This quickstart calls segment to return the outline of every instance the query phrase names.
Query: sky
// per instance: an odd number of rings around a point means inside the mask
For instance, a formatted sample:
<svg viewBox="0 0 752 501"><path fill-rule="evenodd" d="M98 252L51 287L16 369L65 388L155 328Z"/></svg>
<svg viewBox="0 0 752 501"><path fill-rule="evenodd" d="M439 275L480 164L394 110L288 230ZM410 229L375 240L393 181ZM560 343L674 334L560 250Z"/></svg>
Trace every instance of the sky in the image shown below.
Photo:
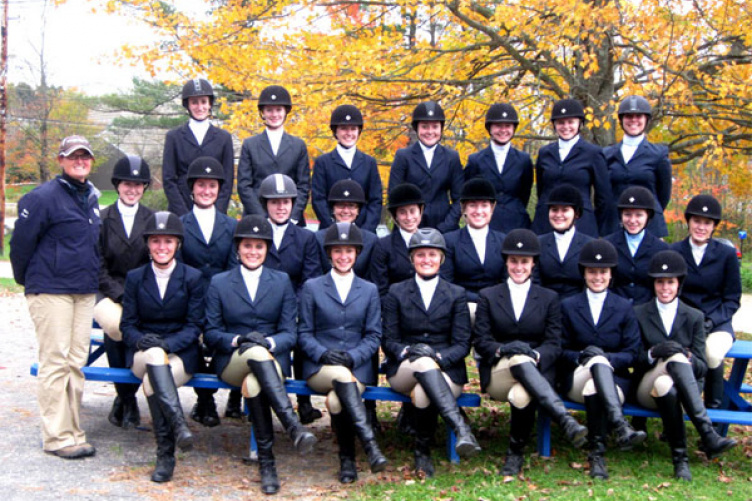
<svg viewBox="0 0 752 501"><path fill-rule="evenodd" d="M118 66L115 54L120 47L127 42L157 40L148 28L131 19L100 13L92 14L92 3L84 0L69 0L61 6L48 5L46 19L45 56L47 63L48 85L74 87L88 95L96 95L129 90L134 76L151 79L149 75L141 69L131 66ZM45 0L9 0L8 52L9 56L8 78L12 83L26 82L33 86L39 85L39 57L37 53L40 46Z"/></svg>

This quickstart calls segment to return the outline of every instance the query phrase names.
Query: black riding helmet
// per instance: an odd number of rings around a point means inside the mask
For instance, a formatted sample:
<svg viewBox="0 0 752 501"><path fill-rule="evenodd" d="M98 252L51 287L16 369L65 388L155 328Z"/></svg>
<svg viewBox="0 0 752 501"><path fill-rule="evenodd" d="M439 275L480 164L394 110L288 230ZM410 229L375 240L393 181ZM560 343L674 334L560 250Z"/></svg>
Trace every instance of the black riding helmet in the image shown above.
<svg viewBox="0 0 752 501"><path fill-rule="evenodd" d="M115 164L111 178L111 182L116 188L121 181L129 181L142 183L147 187L150 183L150 168L146 161L140 156L130 155L125 157L121 157Z"/></svg>
<svg viewBox="0 0 752 501"><path fill-rule="evenodd" d="M714 220L717 225L722 220L722 209L720 203L712 195L702 194L693 197L688 204L685 211L685 219L687 223L692 215L704 217Z"/></svg>
<svg viewBox="0 0 752 501"><path fill-rule="evenodd" d="M360 184L352 179L343 179L335 183L330 190L328 196L327 201L330 207L339 202L348 202L358 204L360 208L366 203L365 194Z"/></svg>
<svg viewBox="0 0 752 501"><path fill-rule="evenodd" d="M581 102L575 99L563 99L555 102L552 108L551 121L564 118L578 118L584 123L585 117L584 108Z"/></svg>
<svg viewBox="0 0 752 501"><path fill-rule="evenodd" d="M653 278L666 278L677 277L681 280L687 275L687 265L685 259L678 252L671 250L664 250L655 254L651 259L648 271L648 275Z"/></svg>
<svg viewBox="0 0 752 501"><path fill-rule="evenodd" d="M640 186L630 186L624 190L620 196L617 206L620 216L623 209L643 209L647 211L649 220L654 214L655 200L651 191L644 187Z"/></svg>
<svg viewBox="0 0 752 501"><path fill-rule="evenodd" d="M581 273L584 273L584 268L615 268L618 263L618 255L614 246L609 242L603 239L596 239L588 242L583 246L580 252L578 263Z"/></svg>
<svg viewBox="0 0 752 501"><path fill-rule="evenodd" d="M328 252L331 247L339 245L347 245L355 247L358 253L362 250L363 244L362 232L355 223L344 222L340 222L331 225L327 229L324 236L324 249Z"/></svg>
<svg viewBox="0 0 752 501"><path fill-rule="evenodd" d="M349 105L341 105L336 107L332 113L330 121L330 126L332 133L336 135L336 127L342 125L354 125L359 127L360 131L362 131L364 124L363 116L356 106L347 104Z"/></svg>
<svg viewBox="0 0 752 501"><path fill-rule="evenodd" d="M434 101L429 101L418 104L414 109L412 116L412 128L417 132L418 122L423 121L437 121L441 123L442 129L446 120L443 109L440 104Z"/></svg>
<svg viewBox="0 0 752 501"><path fill-rule="evenodd" d="M181 94L182 104L184 108L188 109L188 100L190 97L205 96L209 96L210 105L213 106L215 97L212 86L206 79L200 78L194 78L196 79L188 80L183 86Z"/></svg>
<svg viewBox="0 0 752 501"><path fill-rule="evenodd" d="M260 113L264 105L284 106L288 115L292 108L292 100L289 92L283 86L277 85L271 85L263 89L260 94L257 106Z"/></svg>
<svg viewBox="0 0 752 501"><path fill-rule="evenodd" d="M617 113L620 120L625 114L639 114L646 115L649 120L652 116L652 108L649 102L644 97L632 95L633 96L628 96L623 99L620 104Z"/></svg>
<svg viewBox="0 0 752 501"><path fill-rule="evenodd" d="M460 202L464 202L476 200L488 200L492 202L496 202L496 192L494 187L490 181L482 178L476 177L465 182L462 189L460 200Z"/></svg>
<svg viewBox="0 0 752 501"><path fill-rule="evenodd" d="M425 201L419 188L413 184L409 183L404 183L394 187L389 194L389 198L387 208L390 212L393 218L396 218L396 209L403 206L416 204L422 209L425 205Z"/></svg>
<svg viewBox="0 0 752 501"><path fill-rule="evenodd" d="M273 240L272 228L267 219L259 215L250 215L242 218L236 226L233 236L233 240L236 246L239 245L240 241L246 238L252 238L266 241L268 246Z"/></svg>
<svg viewBox="0 0 752 501"><path fill-rule="evenodd" d="M148 242L149 236L156 235L166 235L177 236L182 243L184 235L184 229L183 224L178 216L168 211L160 211L151 215L147 220L145 224L145 229L143 233L144 240Z"/></svg>
<svg viewBox="0 0 752 501"><path fill-rule="evenodd" d="M515 125L515 126L519 124L519 120L517 111L511 104L505 103L497 103L490 106L485 117L485 128L490 134L490 128L493 123L510 123Z"/></svg>
<svg viewBox="0 0 752 501"><path fill-rule="evenodd" d="M552 189L546 202L546 206L550 207L554 205L569 206L573 207L575 212L575 218L579 218L582 214L584 203L582 195L579 190L572 185L565 183L566 184L561 184Z"/></svg>
<svg viewBox="0 0 752 501"><path fill-rule="evenodd" d="M536 258L540 255L540 244L537 235L533 232L527 229L518 228L513 230L508 233L503 242L501 252L506 262L507 257L511 255L524 256L530 256Z"/></svg>
<svg viewBox="0 0 752 501"><path fill-rule="evenodd" d="M194 159L189 166L186 177L186 181L191 191L193 190L193 185L197 179L216 179L221 187L225 179L223 166L219 161L212 157L205 156Z"/></svg>

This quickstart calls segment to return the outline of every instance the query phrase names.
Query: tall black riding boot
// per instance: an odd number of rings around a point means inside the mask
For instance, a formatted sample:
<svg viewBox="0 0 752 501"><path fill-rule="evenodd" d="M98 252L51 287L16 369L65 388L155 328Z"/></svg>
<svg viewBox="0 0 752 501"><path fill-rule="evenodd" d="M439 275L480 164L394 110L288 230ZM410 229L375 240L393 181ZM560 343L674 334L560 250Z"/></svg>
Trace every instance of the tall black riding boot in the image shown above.
<svg viewBox="0 0 752 501"><path fill-rule="evenodd" d="M688 463L688 458L686 442L686 432L683 413L676 388L672 387L670 391L664 396L654 398L663 422L663 433L667 440L671 449L672 459L674 467L674 474L675 478L691 482L692 478Z"/></svg>
<svg viewBox="0 0 752 501"><path fill-rule="evenodd" d="M461 457L471 457L478 453L481 449L470 428L462 416L449 386L440 370L435 369L423 372L415 372L414 376L420 384L439 413L447 424L452 427L457 437L455 449Z"/></svg>
<svg viewBox="0 0 752 501"><path fill-rule="evenodd" d="M351 483L357 480L357 469L355 459L355 432L350 417L345 411L338 414L331 414L332 426L336 435L339 448L340 469L339 476L340 483Z"/></svg>
<svg viewBox="0 0 752 501"><path fill-rule="evenodd" d="M722 405L724 380L723 375L724 367L722 363L720 366L714 369L708 368L705 378L704 389L704 402L706 408L720 408Z"/></svg>
<svg viewBox="0 0 752 501"><path fill-rule="evenodd" d="M220 425L220 419L216 407L214 396L217 390L209 388L193 388L197 396L197 401L191 411L190 418L206 427L214 427Z"/></svg>
<svg viewBox="0 0 752 501"><path fill-rule="evenodd" d="M265 494L274 494L279 491L280 485L276 470L275 458L273 453L274 433L270 406L263 395L261 394L253 398L247 399L251 422L254 429L258 450L259 468L262 491Z"/></svg>
<svg viewBox="0 0 752 501"><path fill-rule="evenodd" d="M135 396L140 384L116 383L115 388L117 395L108 419L113 425L128 429L140 425L140 414ZM113 368L126 368L126 346L124 342L111 339L108 335L104 335L104 346L108 361L109 366Z"/></svg>
<svg viewBox="0 0 752 501"><path fill-rule="evenodd" d="M240 390L233 389L229 393L224 415L225 418L241 419L243 416L243 411L241 407L242 395Z"/></svg>
<svg viewBox="0 0 752 501"><path fill-rule="evenodd" d="M258 381L269 403L293 442L296 449L302 455L309 454L317 441L316 437L302 426L295 413L283 383L278 374L274 360L266 360L262 361L248 360L248 365Z"/></svg>
<svg viewBox="0 0 752 501"><path fill-rule="evenodd" d="M186 423L175 383L169 365L152 365L146 364L147 372L149 379L162 412L171 425L177 446L183 451L187 451L191 449L193 445L193 436Z"/></svg>
<svg viewBox="0 0 752 501"><path fill-rule="evenodd" d="M368 424L364 405L356 382L347 382L333 381L334 390L341 403L342 406L349 416L353 424L355 431L359 438L368 457L371 471L375 473L383 471L386 467L388 462L381 452L375 439L373 431Z"/></svg>
<svg viewBox="0 0 752 501"><path fill-rule="evenodd" d="M175 466L175 440L171 425L164 415L156 395L157 394L147 397L147 401L152 420L152 425L157 444L157 456L155 469L151 477L151 481L160 483L171 481Z"/></svg>
<svg viewBox="0 0 752 501"><path fill-rule="evenodd" d="M522 409L510 405L510 422L509 445L506 454L504 465L499 474L505 476L518 476L522 469L524 462L524 453L525 447L529 439L532 429L535 424L535 418L536 404L532 401L528 406Z"/></svg>
<svg viewBox="0 0 752 501"><path fill-rule="evenodd" d="M672 377L680 400L691 421L700 435L702 443L701 449L711 460L737 445L735 439L720 436L716 431L703 404L695 378L690 364L675 362L669 362L666 366L666 370Z"/></svg>
<svg viewBox="0 0 752 501"><path fill-rule="evenodd" d="M587 419L588 437L588 445L589 449L588 460L590 464L590 477L605 480L609 477L605 461L605 452L606 448L605 444L608 430L608 423L607 412L601 398L597 395L585 396L585 403Z"/></svg>
<svg viewBox="0 0 752 501"><path fill-rule="evenodd" d="M589 368L597 391L597 395L603 406L604 414L608 422L616 434L617 445L623 449L629 448L645 441L647 437L646 431L636 431L627 421L624 416L616 385L613 376L613 372L612 368L604 364L596 363Z"/></svg>
<svg viewBox="0 0 752 501"><path fill-rule="evenodd" d="M415 406L410 402L403 402L400 408L397 418L398 431L403 434L411 436L416 436L415 415Z"/></svg>
<svg viewBox="0 0 752 501"><path fill-rule="evenodd" d="M301 424L309 424L322 417L322 413L317 409L312 406L310 395L297 395L298 411L299 420ZM303 369L303 360L306 356L300 350L296 348L293 355L293 368L295 379L302 379Z"/></svg>
<svg viewBox="0 0 752 501"><path fill-rule="evenodd" d="M415 471L419 476L422 471L426 478L431 478L435 475L435 470L431 455L431 446L435 435L438 416L436 406L432 405L423 409L419 408L415 408L416 423L420 423L416 430L414 455L415 463Z"/></svg>
<svg viewBox="0 0 752 501"><path fill-rule="evenodd" d="M509 367L512 375L538 403L560 426L568 439L575 447L579 448L586 444L587 428L579 424L568 412L561 399L553 389L549 383L532 363L527 362Z"/></svg>

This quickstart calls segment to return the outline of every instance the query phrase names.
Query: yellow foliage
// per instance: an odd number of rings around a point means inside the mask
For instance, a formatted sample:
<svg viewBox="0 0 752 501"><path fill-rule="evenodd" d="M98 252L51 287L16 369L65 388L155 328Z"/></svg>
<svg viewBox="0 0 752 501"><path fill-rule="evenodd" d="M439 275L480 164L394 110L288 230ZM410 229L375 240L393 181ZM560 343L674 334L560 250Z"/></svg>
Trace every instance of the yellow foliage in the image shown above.
<svg viewBox="0 0 752 501"><path fill-rule="evenodd" d="M274 82L290 89L295 104L288 129L308 142L312 157L331 149L334 144L327 123L335 105L353 102L362 109L367 124L358 147L376 157L386 171L397 148L407 145L411 110L419 101L438 99L448 114L445 143L459 151L463 160L488 141L482 118L490 104L504 100L515 104L521 116L517 142L536 141L552 136L548 118L553 100L573 96L583 101L588 110L588 134L603 145L618 140L615 111L622 96L633 94L645 95L656 109L650 139L670 143L676 164L692 159L733 179L746 180L744 162L730 161L719 150L735 156L751 151L752 76L749 26L752 16L748 0L643 0L639 2L539 0L513 0L502 2L392 0L377 3L300 1L206 0L200 9L192 2L164 1L136 0L100 0L106 10L124 9L151 23L164 39L165 43L124 49L123 56L146 67L157 79L166 67L187 77L200 74L243 97L241 102L222 103L223 111L232 116L226 126L242 138L261 128L255 101L261 89Z"/></svg>

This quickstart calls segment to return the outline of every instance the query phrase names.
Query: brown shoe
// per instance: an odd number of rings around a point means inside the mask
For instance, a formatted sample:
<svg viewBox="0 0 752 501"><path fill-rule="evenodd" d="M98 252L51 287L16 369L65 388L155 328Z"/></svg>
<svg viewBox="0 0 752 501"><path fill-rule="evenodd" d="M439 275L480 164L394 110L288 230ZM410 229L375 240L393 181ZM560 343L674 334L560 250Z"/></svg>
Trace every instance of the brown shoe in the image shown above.
<svg viewBox="0 0 752 501"><path fill-rule="evenodd" d="M79 447L83 448L82 457L91 457L95 455L96 451L95 447L88 443L89 442L85 442L81 444L78 444L78 448Z"/></svg>
<svg viewBox="0 0 752 501"><path fill-rule="evenodd" d="M89 448L88 448L83 445L73 445L67 446L57 450L51 451L45 451L46 453L65 459L78 459L86 457L93 455L93 447L87 444Z"/></svg>

